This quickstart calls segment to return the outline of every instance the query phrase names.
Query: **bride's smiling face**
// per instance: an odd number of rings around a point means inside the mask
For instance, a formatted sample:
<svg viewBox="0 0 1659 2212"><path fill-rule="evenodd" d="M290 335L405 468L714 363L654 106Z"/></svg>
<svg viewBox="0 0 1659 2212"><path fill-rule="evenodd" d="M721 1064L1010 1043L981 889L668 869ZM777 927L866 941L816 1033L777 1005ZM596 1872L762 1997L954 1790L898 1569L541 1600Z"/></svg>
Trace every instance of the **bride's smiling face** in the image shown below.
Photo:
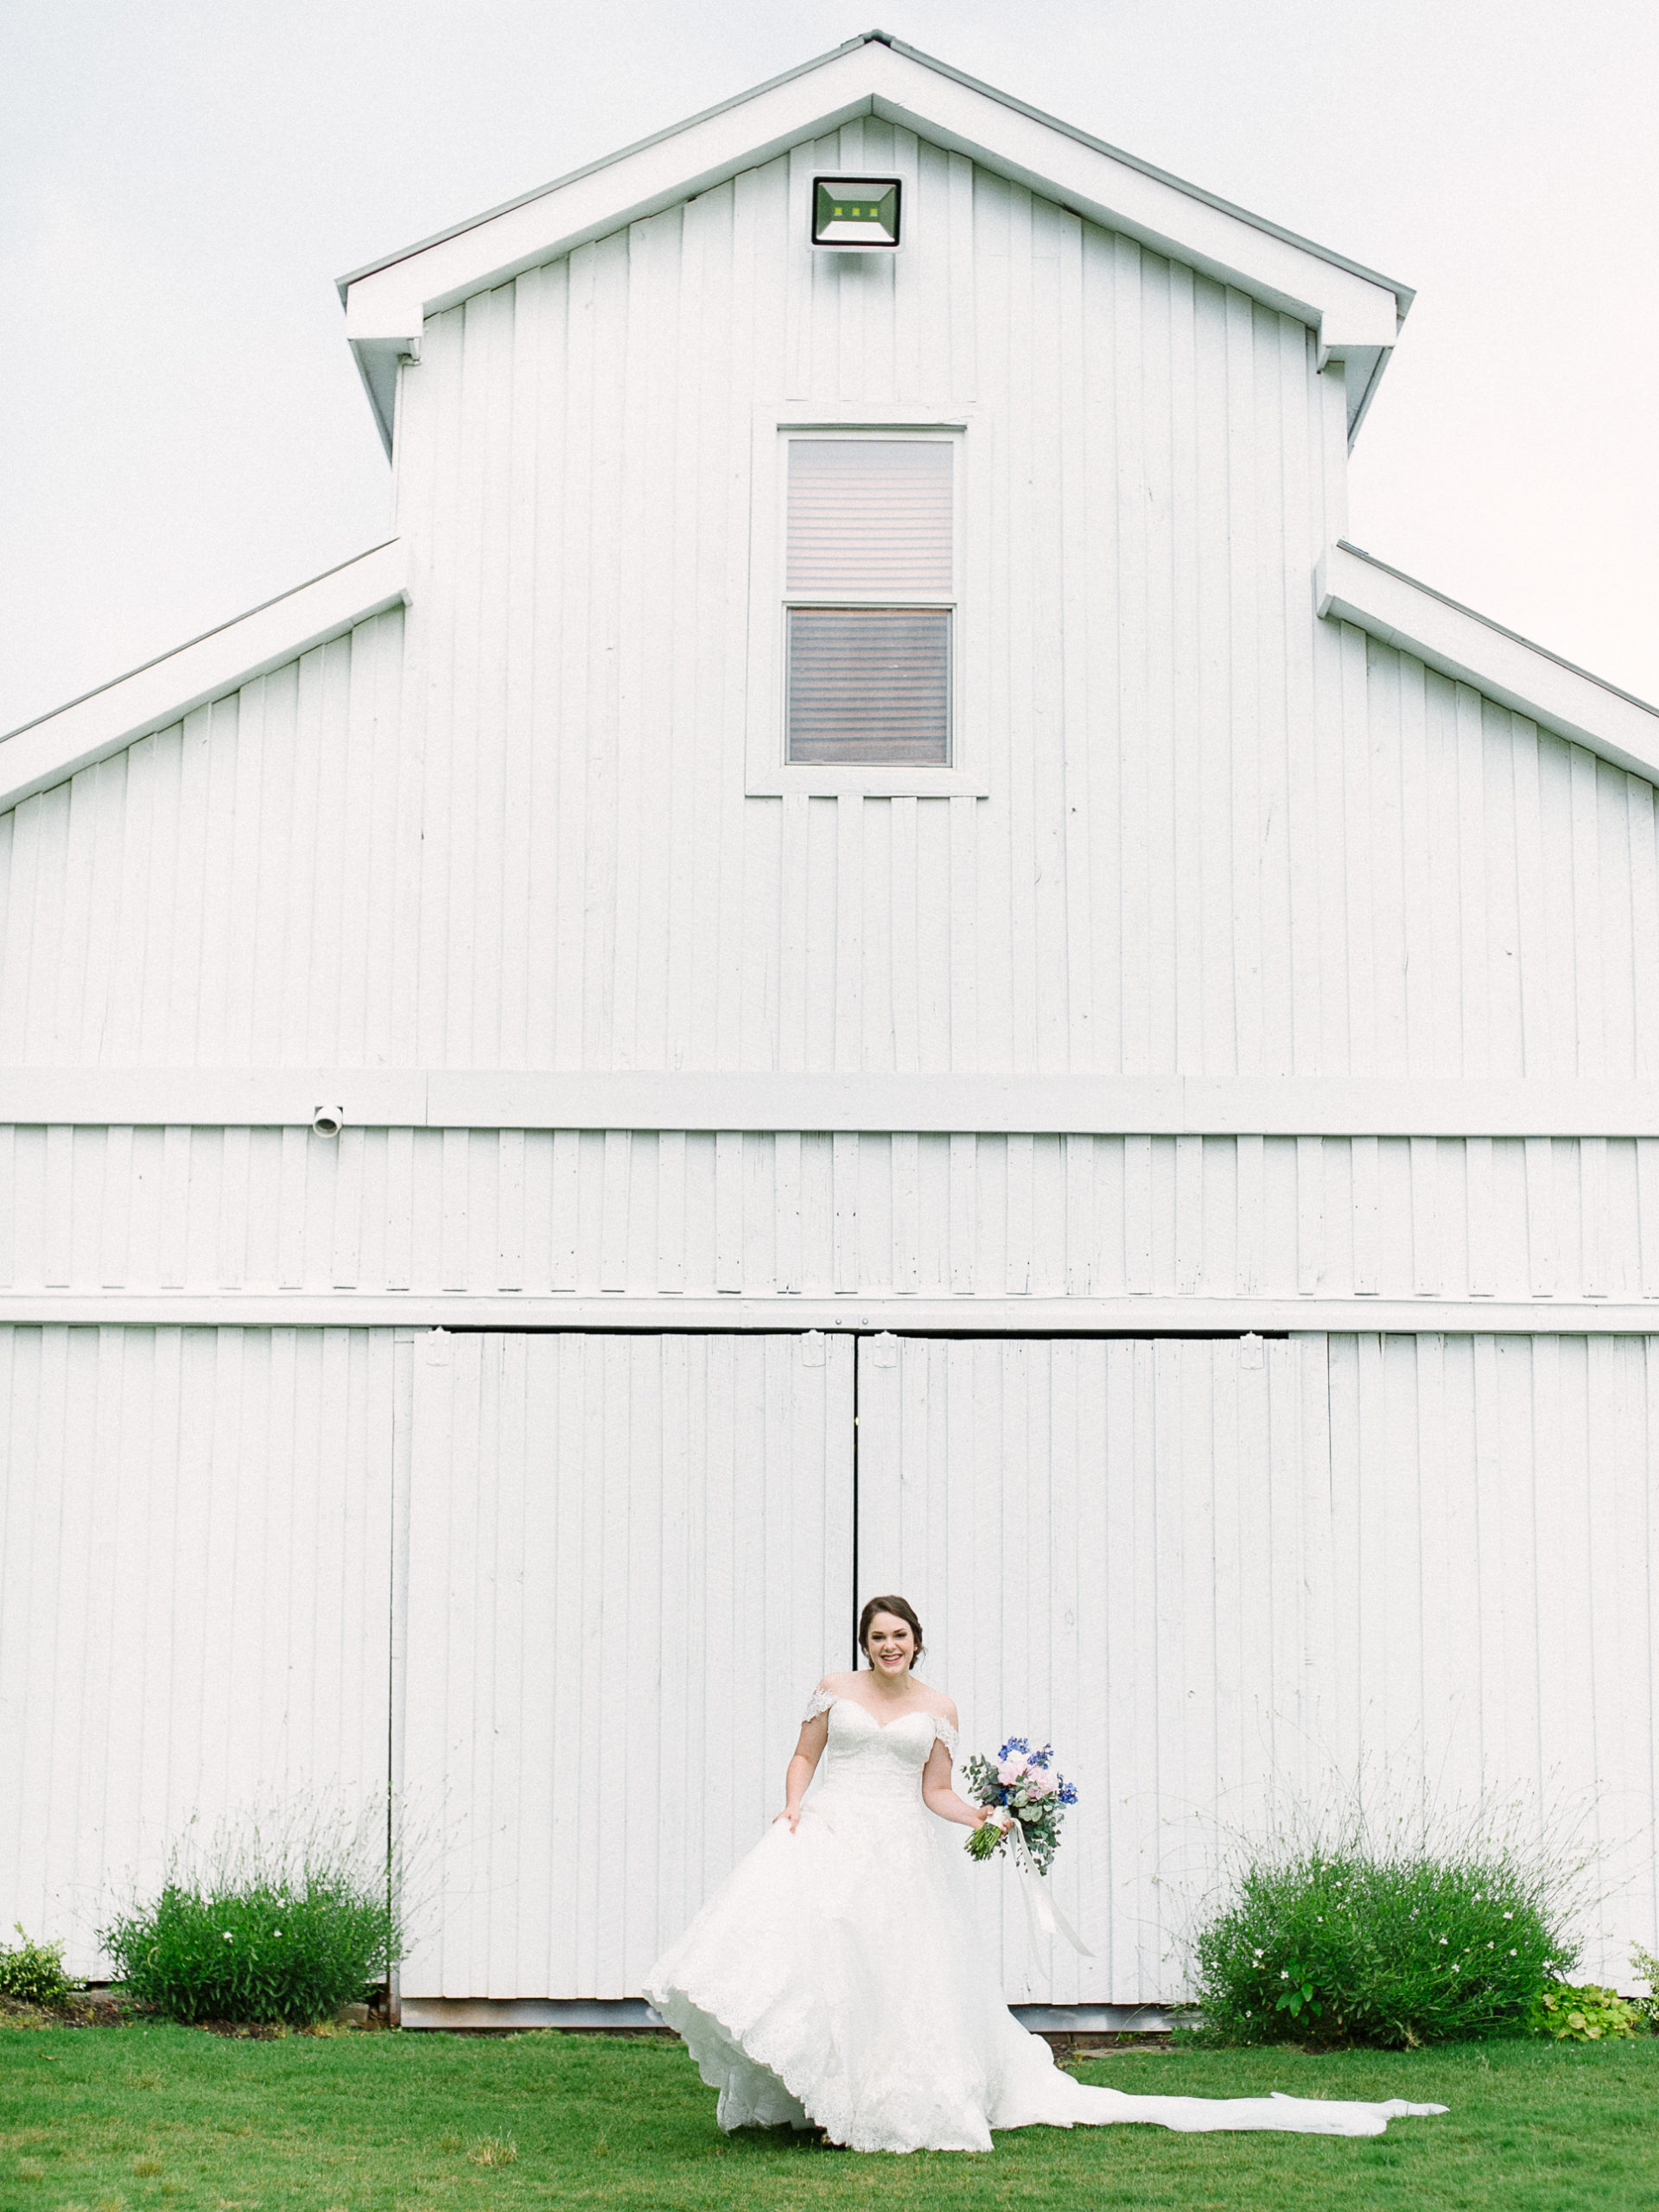
<svg viewBox="0 0 1659 2212"><path fill-rule="evenodd" d="M914 1634L908 1624L898 1616L880 1611L872 1618L867 1634L866 1650L874 1671L889 1679L900 1677L907 1674L917 1653Z"/></svg>

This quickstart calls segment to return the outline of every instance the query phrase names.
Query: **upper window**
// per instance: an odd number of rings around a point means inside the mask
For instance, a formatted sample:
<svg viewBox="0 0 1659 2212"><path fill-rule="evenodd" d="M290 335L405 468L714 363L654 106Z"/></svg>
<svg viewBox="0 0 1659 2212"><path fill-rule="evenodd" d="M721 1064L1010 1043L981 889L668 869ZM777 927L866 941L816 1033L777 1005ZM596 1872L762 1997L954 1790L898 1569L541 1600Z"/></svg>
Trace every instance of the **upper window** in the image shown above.
<svg viewBox="0 0 1659 2212"><path fill-rule="evenodd" d="M789 440L785 626L785 760L795 765L907 764L947 767L951 764L955 594L954 442L947 438L797 436Z"/></svg>

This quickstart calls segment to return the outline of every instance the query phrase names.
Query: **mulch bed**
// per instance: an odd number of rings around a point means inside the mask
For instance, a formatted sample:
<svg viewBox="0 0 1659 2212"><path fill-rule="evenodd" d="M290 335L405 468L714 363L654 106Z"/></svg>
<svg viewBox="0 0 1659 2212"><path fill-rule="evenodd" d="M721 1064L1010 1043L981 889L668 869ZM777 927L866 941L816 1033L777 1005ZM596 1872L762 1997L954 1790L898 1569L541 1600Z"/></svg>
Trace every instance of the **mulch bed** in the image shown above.
<svg viewBox="0 0 1659 2212"><path fill-rule="evenodd" d="M60 2028L119 2027L150 2017L122 1996L99 1990L73 1993L58 2006L42 2007L0 1996L0 2024L27 2028ZM206 2020L189 2024L203 2032L229 2038L269 2040L288 2034L340 2033L340 2027L332 2022L317 2030L286 2030L272 2023ZM350 2024L360 2027L385 2027L384 2014L370 2015L365 2008L352 2008L363 2011L365 2018Z"/></svg>
<svg viewBox="0 0 1659 2212"><path fill-rule="evenodd" d="M98 1993L73 1993L58 2006L48 2008L33 2005L14 1999L0 1997L0 2021L16 2027L60 2027L120 2026L135 2017L134 2009L123 1999Z"/></svg>
<svg viewBox="0 0 1659 2212"><path fill-rule="evenodd" d="M1081 2031L1038 2031L1050 2046L1057 2063L1063 2065L1098 2053L1119 2050L1168 2050L1173 2048L1171 2035L1166 2031L1084 2030Z"/></svg>

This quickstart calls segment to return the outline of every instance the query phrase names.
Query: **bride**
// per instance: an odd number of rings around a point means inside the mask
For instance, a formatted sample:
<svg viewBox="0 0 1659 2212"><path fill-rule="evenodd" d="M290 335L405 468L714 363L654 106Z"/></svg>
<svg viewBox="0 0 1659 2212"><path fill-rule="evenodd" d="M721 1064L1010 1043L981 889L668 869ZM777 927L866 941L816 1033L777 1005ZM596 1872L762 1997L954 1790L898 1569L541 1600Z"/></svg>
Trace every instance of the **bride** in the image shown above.
<svg viewBox="0 0 1659 2212"><path fill-rule="evenodd" d="M869 1669L825 1675L810 1700L787 1773L785 1805L767 1834L648 1974L646 1998L686 2042L705 2081L719 2090L719 2125L819 2126L830 2142L862 2151L990 2150L992 2129L1142 2121L1177 2130L1262 2129L1358 2136L1382 2133L1390 2116L1441 2113L1441 2105L1138 2096L1081 2084L1055 2067L1048 2045L1014 2020L956 1889L967 1871L938 1821L974 1827L992 1816L952 1789L951 1762L957 1743L955 1705L912 1672L923 1649L922 1625L904 1598L883 1594L864 1605L858 1635Z"/></svg>

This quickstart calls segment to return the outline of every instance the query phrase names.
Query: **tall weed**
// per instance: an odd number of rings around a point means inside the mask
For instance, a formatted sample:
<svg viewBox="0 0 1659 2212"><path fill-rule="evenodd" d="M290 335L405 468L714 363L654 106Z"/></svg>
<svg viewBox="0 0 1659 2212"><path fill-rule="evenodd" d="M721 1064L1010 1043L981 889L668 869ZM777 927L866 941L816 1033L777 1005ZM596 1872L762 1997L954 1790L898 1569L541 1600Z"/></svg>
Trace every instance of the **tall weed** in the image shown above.
<svg viewBox="0 0 1659 2212"><path fill-rule="evenodd" d="M1438 1818L1430 1807L1376 1822L1358 1804L1332 1824L1292 1823L1265 1847L1235 1848L1224 1899L1191 1937L1205 2040L1231 2044L1274 2043L1405 2048L1454 2038L1527 2032L1545 1985L1573 1965L1579 1952L1568 1932L1584 1889L1585 1861L1527 1838L1515 1810L1483 1806L1466 1817Z"/></svg>
<svg viewBox="0 0 1659 2212"><path fill-rule="evenodd" d="M364 1999L403 1954L401 1913L386 1868L384 1808L353 1824L325 1815L257 1815L219 1828L199 1859L187 1846L175 1851L159 1894L117 1916L101 1939L130 1996L142 2005L187 2023L212 2019L309 2026L331 2017L344 2003Z"/></svg>

